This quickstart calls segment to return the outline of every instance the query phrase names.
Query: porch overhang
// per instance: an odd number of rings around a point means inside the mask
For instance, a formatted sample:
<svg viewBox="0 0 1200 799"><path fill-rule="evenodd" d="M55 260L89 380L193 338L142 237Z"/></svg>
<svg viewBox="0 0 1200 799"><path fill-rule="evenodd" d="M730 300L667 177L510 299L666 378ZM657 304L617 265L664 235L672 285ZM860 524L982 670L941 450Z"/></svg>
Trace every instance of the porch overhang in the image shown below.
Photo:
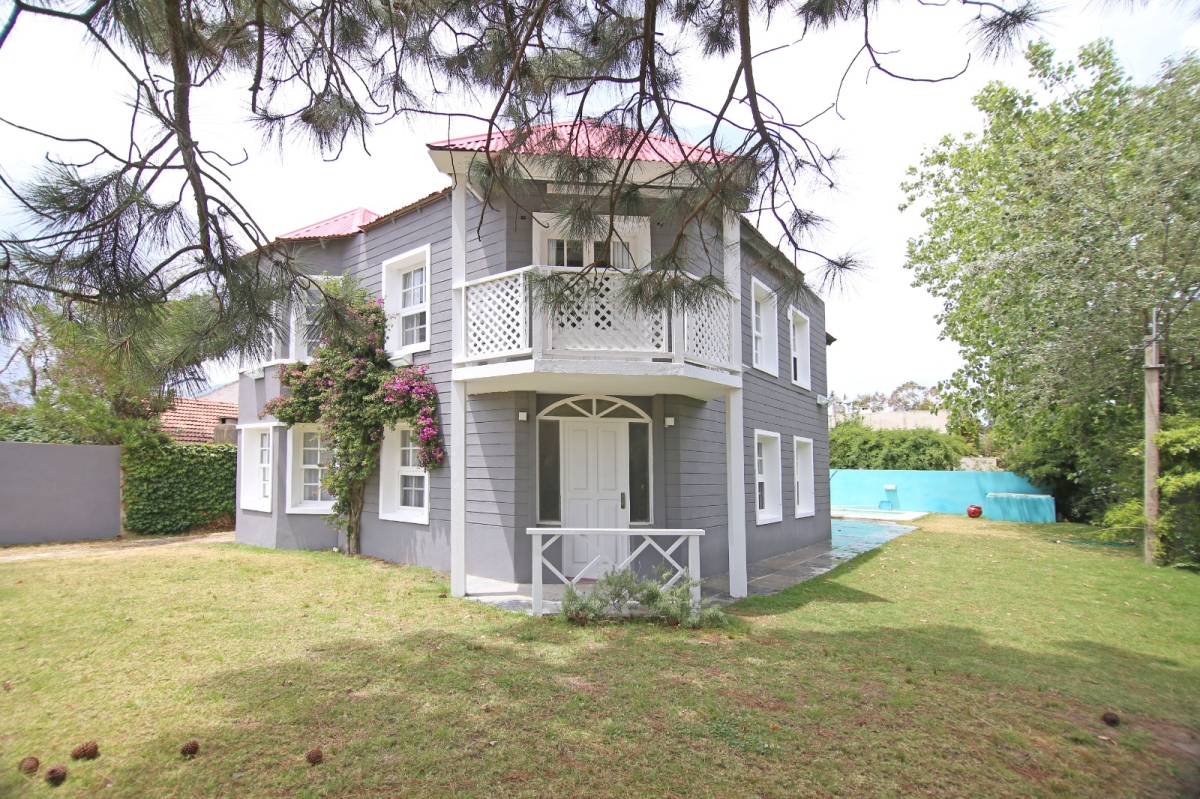
<svg viewBox="0 0 1200 799"><path fill-rule="evenodd" d="M516 361L455 367L451 379L465 384L468 395L520 391L534 391L553 394L581 394L588 393L641 396L660 394L676 394L706 401L724 396L728 390L742 388L742 376L683 362L664 362L644 360L531 358Z"/></svg>

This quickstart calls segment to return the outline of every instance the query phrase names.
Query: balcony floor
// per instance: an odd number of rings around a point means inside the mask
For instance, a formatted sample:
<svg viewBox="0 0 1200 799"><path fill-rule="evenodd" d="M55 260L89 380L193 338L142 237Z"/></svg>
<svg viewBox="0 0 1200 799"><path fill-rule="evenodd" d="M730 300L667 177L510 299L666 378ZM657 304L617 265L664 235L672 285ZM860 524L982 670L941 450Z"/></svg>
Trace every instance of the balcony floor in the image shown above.
<svg viewBox="0 0 1200 799"><path fill-rule="evenodd" d="M456 366L453 371L453 380L467 383L468 394L476 394L521 391L574 394L585 393L625 394L631 395L677 394L707 401L724 395L727 390L742 387L740 375L683 362L608 358L580 359L543 357L484 364Z"/></svg>

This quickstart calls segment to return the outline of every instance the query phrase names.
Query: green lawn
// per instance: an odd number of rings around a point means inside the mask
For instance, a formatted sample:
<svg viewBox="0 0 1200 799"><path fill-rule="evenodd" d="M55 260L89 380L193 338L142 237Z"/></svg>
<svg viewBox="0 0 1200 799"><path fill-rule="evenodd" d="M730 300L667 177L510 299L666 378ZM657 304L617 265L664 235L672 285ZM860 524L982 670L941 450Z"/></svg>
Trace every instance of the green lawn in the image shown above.
<svg viewBox="0 0 1200 799"><path fill-rule="evenodd" d="M733 608L742 619L729 630L690 632L633 622L578 629L441 597L447 583L433 572L320 553L272 552L225 544L150 548L77 558L0 564L0 678L0 796L179 796L839 796L856 797L1195 796L1200 745L1200 575L1143 567L1132 550L1054 542L1080 530L929 516L922 528L819 579ZM61 788L24 780L14 765L29 753L71 769ZM68 758L73 744L97 739L101 758L77 763ZM183 761L177 749L191 737L202 743L199 758ZM313 745L324 748L325 763L311 768L302 756ZM1111 708L1125 723L1111 730L1099 718Z"/></svg>

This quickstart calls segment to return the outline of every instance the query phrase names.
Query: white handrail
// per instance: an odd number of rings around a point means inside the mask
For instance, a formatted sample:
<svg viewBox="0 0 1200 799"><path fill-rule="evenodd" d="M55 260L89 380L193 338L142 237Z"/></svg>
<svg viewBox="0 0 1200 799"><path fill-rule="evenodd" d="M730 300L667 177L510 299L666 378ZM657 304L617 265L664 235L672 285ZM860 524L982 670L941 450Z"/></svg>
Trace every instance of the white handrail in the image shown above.
<svg viewBox="0 0 1200 799"><path fill-rule="evenodd" d="M694 582L691 590L693 601L700 602L700 561L699 542L705 531L698 528L559 528L529 527L525 531L532 539L532 602L534 615L541 616L543 601L543 569L547 568L565 585L573 586L596 565L606 562L616 571L628 568L646 549L653 548L676 570L664 586L671 587L686 574ZM545 557L545 550L564 536L576 536L582 539L593 559L573 578L569 578ZM644 541L618 564L591 541L590 536L608 536L643 537ZM689 564L684 568L675 558L675 552L686 540ZM653 538L663 536L675 536L675 541L664 549Z"/></svg>

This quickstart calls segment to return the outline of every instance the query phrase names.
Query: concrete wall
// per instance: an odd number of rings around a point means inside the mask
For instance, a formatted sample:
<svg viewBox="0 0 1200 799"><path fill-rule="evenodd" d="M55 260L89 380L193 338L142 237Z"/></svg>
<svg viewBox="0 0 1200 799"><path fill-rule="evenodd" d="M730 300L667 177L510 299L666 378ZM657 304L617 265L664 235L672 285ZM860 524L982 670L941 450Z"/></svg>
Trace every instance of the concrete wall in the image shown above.
<svg viewBox="0 0 1200 799"><path fill-rule="evenodd" d="M913 470L833 470L830 483L833 506L880 509L880 503L891 503L884 509L959 514L965 514L969 504L984 506L987 493L1036 494L1044 493L1026 479L1010 472L924 471Z"/></svg>
<svg viewBox="0 0 1200 799"><path fill-rule="evenodd" d="M86 540L116 537L121 533L121 451L119 446L104 446L0 442L0 545Z"/></svg>
<svg viewBox="0 0 1200 799"><path fill-rule="evenodd" d="M876 413L868 412L861 412L857 418L866 426L873 429L932 429L942 433L946 432L949 419L949 411L942 410L935 413L927 411L888 411Z"/></svg>

